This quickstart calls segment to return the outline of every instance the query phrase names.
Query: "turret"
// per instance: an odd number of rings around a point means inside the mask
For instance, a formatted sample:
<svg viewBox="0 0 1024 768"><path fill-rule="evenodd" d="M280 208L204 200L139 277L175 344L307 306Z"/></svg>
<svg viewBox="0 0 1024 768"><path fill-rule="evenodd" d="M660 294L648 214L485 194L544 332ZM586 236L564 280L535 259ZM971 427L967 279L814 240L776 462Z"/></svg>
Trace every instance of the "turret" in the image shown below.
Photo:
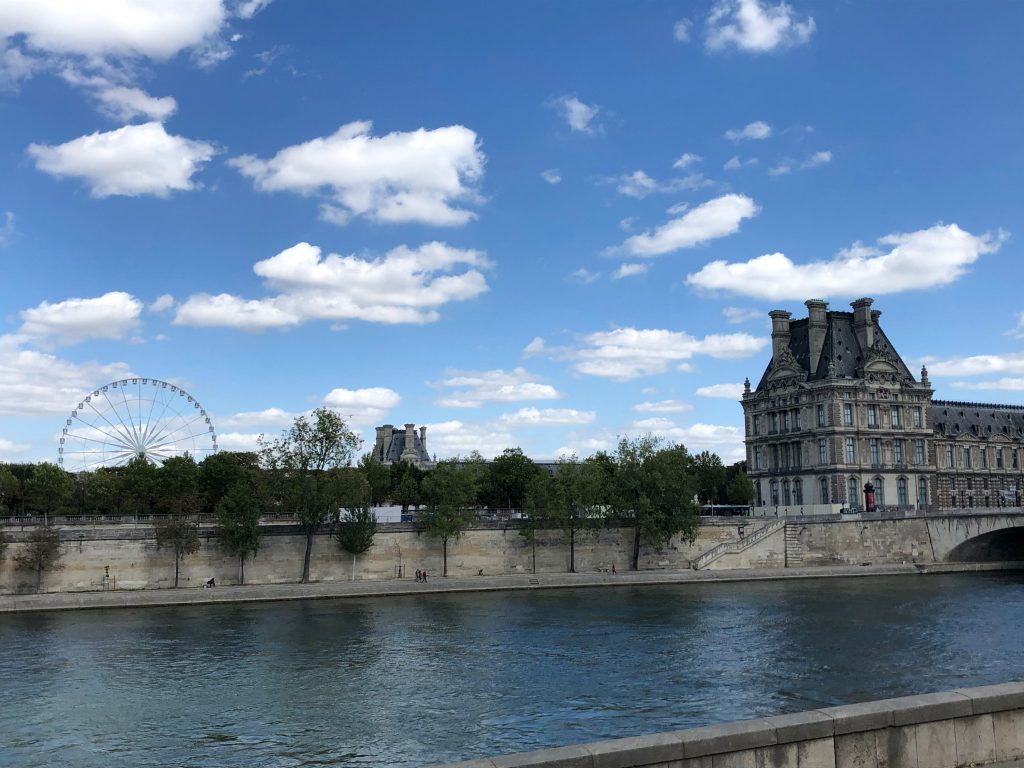
<svg viewBox="0 0 1024 768"><path fill-rule="evenodd" d="M818 369L821 353L827 336L827 302L819 299L810 299L804 303L808 310L809 369L812 374Z"/></svg>
<svg viewBox="0 0 1024 768"><path fill-rule="evenodd" d="M874 323L877 316L870 309L873 302L872 298L861 298L851 303L854 313L854 329L859 346L862 350L866 350L874 345Z"/></svg>
<svg viewBox="0 0 1024 768"><path fill-rule="evenodd" d="M778 358L783 351L788 349L791 335L790 328L790 321L791 313L784 310L773 310L769 314L772 320L772 348L773 360Z"/></svg>

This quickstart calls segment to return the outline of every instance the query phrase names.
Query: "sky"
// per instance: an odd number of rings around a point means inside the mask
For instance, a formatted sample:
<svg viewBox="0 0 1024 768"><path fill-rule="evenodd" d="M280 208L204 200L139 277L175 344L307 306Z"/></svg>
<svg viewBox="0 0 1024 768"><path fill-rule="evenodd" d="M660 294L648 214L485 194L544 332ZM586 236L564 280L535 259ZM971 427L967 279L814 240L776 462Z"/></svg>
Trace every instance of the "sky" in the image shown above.
<svg viewBox="0 0 1024 768"><path fill-rule="evenodd" d="M775 2L771 0L490 2L215 0L0 0L0 461L54 461L64 421L85 394L132 375L163 380L187 390L210 416L221 449L249 450L320 405L345 414L369 447L380 423L428 425L427 450L441 458L520 447L536 460L613 448L619 437L649 434L733 461L743 458L742 381L758 381L770 357L768 310L779 308L805 318L804 300L819 297L839 311L861 296L874 297L884 330L915 373L926 362L938 398L1024 404L1024 304L1019 245L1024 226L1023 4L1000 2Z"/></svg>

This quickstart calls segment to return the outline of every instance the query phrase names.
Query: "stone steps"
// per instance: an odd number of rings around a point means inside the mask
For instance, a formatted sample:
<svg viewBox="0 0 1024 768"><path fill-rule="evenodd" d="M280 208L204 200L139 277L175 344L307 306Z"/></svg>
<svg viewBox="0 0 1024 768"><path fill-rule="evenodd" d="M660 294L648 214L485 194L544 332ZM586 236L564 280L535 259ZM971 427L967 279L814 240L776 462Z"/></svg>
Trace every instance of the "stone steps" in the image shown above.
<svg viewBox="0 0 1024 768"><path fill-rule="evenodd" d="M803 546L799 534L799 530L796 526L786 525L785 532L785 550L786 558L785 562L787 567L798 567L802 565L803 561Z"/></svg>

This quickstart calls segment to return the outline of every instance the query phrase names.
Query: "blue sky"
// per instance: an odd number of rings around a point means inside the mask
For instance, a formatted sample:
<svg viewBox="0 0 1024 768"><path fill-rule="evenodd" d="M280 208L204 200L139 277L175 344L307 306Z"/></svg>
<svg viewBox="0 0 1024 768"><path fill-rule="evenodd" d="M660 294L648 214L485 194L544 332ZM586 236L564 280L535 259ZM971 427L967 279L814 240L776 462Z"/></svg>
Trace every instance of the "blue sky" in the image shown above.
<svg viewBox="0 0 1024 768"><path fill-rule="evenodd" d="M1011 3L825 3L718 0L702 2L356 2L0 0L0 461L53 460L63 420L87 392L130 375L162 379L187 389L209 412L223 449L251 449L260 433L275 435L297 415L325 403L350 416L369 443L376 424L427 424L429 449L440 457L519 446L536 459L613 447L618 435L654 434L734 460L742 457L741 381L760 377L769 356L768 310L782 307L804 317L803 300L818 296L843 311L854 297L873 296L887 333L915 372L926 361L938 397L1020 404L1024 390L1024 300L1020 299L1024 112L1020 98L1022 5Z"/></svg>

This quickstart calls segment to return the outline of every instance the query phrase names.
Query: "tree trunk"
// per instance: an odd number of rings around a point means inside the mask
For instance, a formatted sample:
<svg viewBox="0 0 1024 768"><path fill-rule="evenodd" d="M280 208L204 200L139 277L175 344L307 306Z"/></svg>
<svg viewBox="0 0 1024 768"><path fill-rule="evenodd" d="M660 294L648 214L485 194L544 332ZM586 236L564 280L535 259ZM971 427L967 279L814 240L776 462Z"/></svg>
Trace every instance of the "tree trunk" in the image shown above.
<svg viewBox="0 0 1024 768"><path fill-rule="evenodd" d="M534 535L531 540L532 546L532 573L536 575L536 536Z"/></svg>
<svg viewBox="0 0 1024 768"><path fill-rule="evenodd" d="M37 566L36 571L37 578L36 581L36 592L39 593L41 592L41 588L42 568Z"/></svg>
<svg viewBox="0 0 1024 768"><path fill-rule="evenodd" d="M356 554L352 554L352 560L351 581L355 581L356 567L356 562L357 558Z"/></svg>
<svg viewBox="0 0 1024 768"><path fill-rule="evenodd" d="M180 555L178 551L179 550L175 550L175 577L174 588L178 588L179 584L179 571Z"/></svg>
<svg viewBox="0 0 1024 768"><path fill-rule="evenodd" d="M634 529L634 538L632 558L632 568L635 572L639 570L638 566L640 543L640 529L638 525Z"/></svg>
<svg viewBox="0 0 1024 768"><path fill-rule="evenodd" d="M576 573L575 566L575 529L570 529L569 533L570 539L570 564L569 573Z"/></svg>
<svg viewBox="0 0 1024 768"><path fill-rule="evenodd" d="M443 537L443 576L447 578L447 545L448 541L447 537Z"/></svg>
<svg viewBox="0 0 1024 768"><path fill-rule="evenodd" d="M302 575L301 578L300 583L308 583L310 576L310 568L311 552L313 544L313 538L314 534L313 530L307 530L306 535L306 543L304 555Z"/></svg>
<svg viewBox="0 0 1024 768"><path fill-rule="evenodd" d="M244 586L244 563L245 557L243 555L239 557L239 584Z"/></svg>

